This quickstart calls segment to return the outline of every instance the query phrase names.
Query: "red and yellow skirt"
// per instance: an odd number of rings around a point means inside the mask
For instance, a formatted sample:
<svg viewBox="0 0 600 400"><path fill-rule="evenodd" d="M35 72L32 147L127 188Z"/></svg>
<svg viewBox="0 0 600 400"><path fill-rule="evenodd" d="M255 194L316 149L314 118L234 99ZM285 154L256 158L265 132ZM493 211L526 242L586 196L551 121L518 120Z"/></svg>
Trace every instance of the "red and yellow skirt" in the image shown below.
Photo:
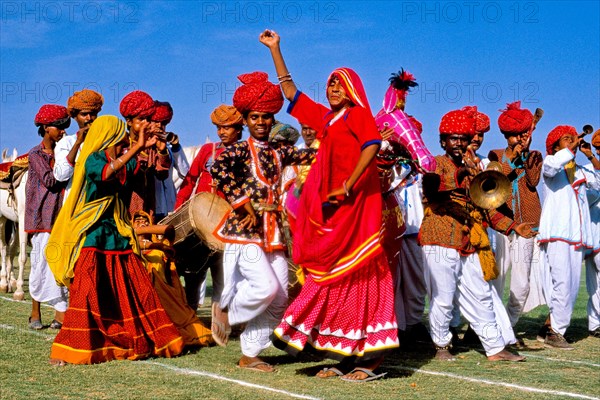
<svg viewBox="0 0 600 400"><path fill-rule="evenodd" d="M66 313L63 325L52 346L50 357L74 364L91 364L123 359L136 360L152 356L171 357L180 354L184 345L182 338L163 308L150 280L146 269L139 258L130 251L103 251L93 248L83 248L75 265L75 277L70 289L70 303Z"/></svg>

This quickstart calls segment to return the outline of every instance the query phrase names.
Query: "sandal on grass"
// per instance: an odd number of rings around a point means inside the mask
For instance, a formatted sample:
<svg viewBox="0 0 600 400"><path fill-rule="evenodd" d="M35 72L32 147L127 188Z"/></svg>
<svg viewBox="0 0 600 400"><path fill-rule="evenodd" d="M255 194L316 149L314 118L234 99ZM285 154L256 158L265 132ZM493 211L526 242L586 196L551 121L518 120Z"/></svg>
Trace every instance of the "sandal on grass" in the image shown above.
<svg viewBox="0 0 600 400"><path fill-rule="evenodd" d="M31 320L33 319L30 316L28 321L29 323L28 327L32 330L39 330L43 329L43 326L40 320L38 319Z"/></svg>
<svg viewBox="0 0 600 400"><path fill-rule="evenodd" d="M62 323L56 320L53 320L50 325L49 328L51 329L60 330L62 327Z"/></svg>
<svg viewBox="0 0 600 400"><path fill-rule="evenodd" d="M376 374L371 370L366 368L356 367L350 372L339 379L349 382L362 383L379 379L386 375L387 373ZM358 372L361 372L367 375L364 379L352 379L346 376L353 374Z"/></svg>
<svg viewBox="0 0 600 400"><path fill-rule="evenodd" d="M264 361L258 360L260 361L255 361L243 366L238 363L237 366L239 368L268 373L276 371L275 370L272 365L271 365Z"/></svg>
<svg viewBox="0 0 600 400"><path fill-rule="evenodd" d="M342 371L335 367L330 367L332 368L324 368L315 375L317 378L324 379L339 377L344 376L344 374Z"/></svg>

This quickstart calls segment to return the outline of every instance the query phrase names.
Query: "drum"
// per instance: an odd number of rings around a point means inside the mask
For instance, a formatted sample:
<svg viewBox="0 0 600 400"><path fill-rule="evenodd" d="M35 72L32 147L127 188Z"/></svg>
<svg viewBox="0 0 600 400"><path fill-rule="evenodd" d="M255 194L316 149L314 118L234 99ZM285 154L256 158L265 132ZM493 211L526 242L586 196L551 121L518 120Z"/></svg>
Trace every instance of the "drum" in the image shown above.
<svg viewBox="0 0 600 400"><path fill-rule="evenodd" d="M173 244L176 248L190 237L195 235L202 243L212 250L223 251L224 247L224 243L214 235L214 232L225 217L232 209L228 202L215 194L207 192L203 192L197 194L181 206L177 211L160 221L158 225L173 225L175 229L175 236Z"/></svg>
<svg viewBox="0 0 600 400"><path fill-rule="evenodd" d="M224 245L213 233L221 222L232 208L227 202L215 194L203 192L197 194L185 203L175 212L169 215L159 222L160 225L173 225L175 230L175 237L172 245L176 251L175 262L178 273L188 279L187 275L195 275L203 273L214 263L221 264L221 258Z"/></svg>

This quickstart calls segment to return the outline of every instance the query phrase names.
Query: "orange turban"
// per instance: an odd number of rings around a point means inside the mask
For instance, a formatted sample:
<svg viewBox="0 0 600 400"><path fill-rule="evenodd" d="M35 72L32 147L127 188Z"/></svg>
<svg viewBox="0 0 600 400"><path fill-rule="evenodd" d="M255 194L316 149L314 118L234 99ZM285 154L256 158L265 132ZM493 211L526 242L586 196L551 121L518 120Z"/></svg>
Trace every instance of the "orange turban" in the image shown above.
<svg viewBox="0 0 600 400"><path fill-rule="evenodd" d="M48 125L57 126L64 125L68 122L70 125L70 118L66 108L64 106L52 104L46 104L41 107L35 117L34 122L36 126Z"/></svg>
<svg viewBox="0 0 600 400"><path fill-rule="evenodd" d="M576 137L578 135L576 130L573 126L561 125L563 126L558 126L551 130L548 135L546 141L546 150L548 155L554 155L554 146L562 137L567 135L571 135Z"/></svg>
<svg viewBox="0 0 600 400"><path fill-rule="evenodd" d="M517 134L526 132L530 129L533 122L533 115L530 110L520 108L521 101L517 101L507 105L507 109L502 112L498 119L498 124L501 132L506 135Z"/></svg>
<svg viewBox="0 0 600 400"><path fill-rule="evenodd" d="M170 103L166 102L154 101L154 112L151 117L151 120L155 122L163 122L168 125L171 121L173 116L173 110Z"/></svg>
<svg viewBox="0 0 600 400"><path fill-rule="evenodd" d="M137 90L126 95L122 100L120 104L120 112L124 118L129 118L138 117L143 118L151 116L154 112L154 101L150 95L142 91Z"/></svg>
<svg viewBox="0 0 600 400"><path fill-rule="evenodd" d="M593 133L591 140L591 145L595 147L600 147L600 129L599 129Z"/></svg>
<svg viewBox="0 0 600 400"><path fill-rule="evenodd" d="M460 110L454 110L449 112L442 117L439 128L440 135L450 135L454 134L463 135L474 136L476 132L477 121L476 116L476 107L466 107Z"/></svg>
<svg viewBox="0 0 600 400"><path fill-rule="evenodd" d="M252 111L271 113L274 114L280 111L283 105L283 95L279 86L268 81L268 74L264 72L254 72L237 76L242 84L235 92L233 98L233 105L243 114Z"/></svg>
<svg viewBox="0 0 600 400"><path fill-rule="evenodd" d="M75 117L78 112L82 110L90 110L96 112L96 113L100 111L103 105L104 100L103 96L99 93L95 91L87 89L82 90L74 93L68 100L67 104L67 108L68 112L71 117Z"/></svg>
<svg viewBox="0 0 600 400"><path fill-rule="evenodd" d="M214 125L228 126L235 125L241 125L243 120L242 114L233 106L222 104L213 110L210 116L211 120Z"/></svg>

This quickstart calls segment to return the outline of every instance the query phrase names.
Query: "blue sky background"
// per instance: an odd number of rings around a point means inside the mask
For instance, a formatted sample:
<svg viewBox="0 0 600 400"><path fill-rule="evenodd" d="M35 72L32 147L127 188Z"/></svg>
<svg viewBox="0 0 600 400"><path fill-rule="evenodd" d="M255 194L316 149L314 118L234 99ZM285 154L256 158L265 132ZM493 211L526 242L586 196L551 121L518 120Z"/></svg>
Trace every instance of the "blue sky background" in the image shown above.
<svg viewBox="0 0 600 400"><path fill-rule="evenodd" d="M425 140L434 154L440 153L437 130L442 114L465 105L476 105L491 117L492 127L483 144L484 151L506 145L496 123L499 112L508 103L520 99L528 109L543 108L545 113L535 133L532 147L543 150L546 135L555 125L568 124L580 129L585 123L600 128L600 10L598 1L294 1L204 2L184 1L39 1L29 2L4 0L0 2L0 79L2 86L0 105L0 148L16 148L22 154L40 142L32 118L43 103L65 104L71 93L87 87L101 92L106 99L102 114L117 114L121 97L137 88L148 92L157 100L169 101L176 111L169 129L180 135L184 146L203 143L207 136L217 139L209 114L220 103L231 103L239 74L259 70L268 72L272 81L277 81L268 49L258 42L258 34L265 28L275 29L282 37L282 50L296 84L314 99L326 103L324 85L328 74L339 65L354 68L362 78L374 113L379 109L391 73L403 67L415 75L420 85L408 98L407 111L423 122ZM282 111L279 120L297 123ZM67 132L74 133L77 127L73 126Z"/></svg>

